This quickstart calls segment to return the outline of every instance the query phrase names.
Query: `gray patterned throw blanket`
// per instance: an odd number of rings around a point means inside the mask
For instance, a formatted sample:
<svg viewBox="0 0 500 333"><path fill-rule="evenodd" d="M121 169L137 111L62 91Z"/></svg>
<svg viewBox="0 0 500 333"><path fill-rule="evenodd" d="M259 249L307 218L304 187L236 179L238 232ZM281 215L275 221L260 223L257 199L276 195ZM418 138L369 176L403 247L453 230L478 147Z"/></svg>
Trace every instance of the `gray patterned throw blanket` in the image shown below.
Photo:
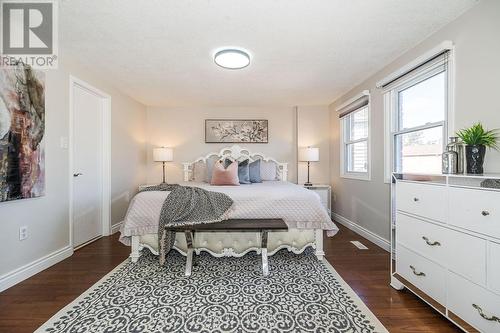
<svg viewBox="0 0 500 333"><path fill-rule="evenodd" d="M226 194L218 192L208 191L197 187L183 186L176 184L161 184L144 188L139 192L148 191L170 191L162 206L159 223L158 234L160 265L164 265L165 261L165 255L172 249L175 239L175 233L164 228L176 226L191 225L219 222L227 218L226 214L233 204L233 200Z"/></svg>

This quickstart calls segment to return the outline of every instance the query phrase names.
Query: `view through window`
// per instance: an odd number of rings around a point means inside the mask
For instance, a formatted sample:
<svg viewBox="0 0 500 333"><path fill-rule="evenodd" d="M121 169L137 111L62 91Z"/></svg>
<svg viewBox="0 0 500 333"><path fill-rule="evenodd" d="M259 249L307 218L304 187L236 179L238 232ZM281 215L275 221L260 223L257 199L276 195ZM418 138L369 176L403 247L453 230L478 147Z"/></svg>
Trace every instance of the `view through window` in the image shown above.
<svg viewBox="0 0 500 333"><path fill-rule="evenodd" d="M343 137L344 163L344 174L349 174L367 177L369 165L368 147L369 127L369 113L368 106L364 106L352 112L342 119L344 132Z"/></svg>
<svg viewBox="0 0 500 333"><path fill-rule="evenodd" d="M441 157L443 146L446 110L446 73L444 71L429 77L425 78L419 82L398 92L397 97L397 107L396 130L394 134L395 160L395 171L409 173L441 173Z"/></svg>

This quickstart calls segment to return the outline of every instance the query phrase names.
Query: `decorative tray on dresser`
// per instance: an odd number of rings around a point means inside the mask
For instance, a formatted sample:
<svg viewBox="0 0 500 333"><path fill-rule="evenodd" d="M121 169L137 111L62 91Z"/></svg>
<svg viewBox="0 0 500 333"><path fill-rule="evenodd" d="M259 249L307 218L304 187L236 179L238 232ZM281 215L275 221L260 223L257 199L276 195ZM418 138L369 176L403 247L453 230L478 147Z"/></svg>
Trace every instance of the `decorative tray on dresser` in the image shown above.
<svg viewBox="0 0 500 333"><path fill-rule="evenodd" d="M437 175L393 174L391 190L391 286L399 290L405 287L421 298L443 315L467 332L500 332L500 188L485 187L487 183L500 183L500 174L490 175Z"/></svg>

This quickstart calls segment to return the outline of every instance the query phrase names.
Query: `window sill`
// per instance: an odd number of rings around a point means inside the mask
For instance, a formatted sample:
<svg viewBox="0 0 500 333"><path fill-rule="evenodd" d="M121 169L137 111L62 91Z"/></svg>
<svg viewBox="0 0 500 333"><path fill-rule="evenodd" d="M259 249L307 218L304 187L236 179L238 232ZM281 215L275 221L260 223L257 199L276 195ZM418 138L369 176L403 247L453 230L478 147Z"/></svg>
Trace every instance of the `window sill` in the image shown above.
<svg viewBox="0 0 500 333"><path fill-rule="evenodd" d="M371 181L371 177L369 173L358 173L360 174L352 173L347 173L339 175L341 178L352 179L356 180Z"/></svg>

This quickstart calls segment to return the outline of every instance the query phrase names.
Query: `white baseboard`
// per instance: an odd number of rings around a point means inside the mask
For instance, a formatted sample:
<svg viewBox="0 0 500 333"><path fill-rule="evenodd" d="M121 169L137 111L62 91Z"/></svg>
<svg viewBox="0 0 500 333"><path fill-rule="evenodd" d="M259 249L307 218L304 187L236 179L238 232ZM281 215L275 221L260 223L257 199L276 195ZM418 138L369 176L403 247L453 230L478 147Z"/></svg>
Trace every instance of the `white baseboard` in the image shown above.
<svg viewBox="0 0 500 333"><path fill-rule="evenodd" d="M383 249L389 252L391 247L389 241L382 237L370 231L356 223L338 214L333 213L333 220L341 224L360 235L372 242Z"/></svg>
<svg viewBox="0 0 500 333"><path fill-rule="evenodd" d="M118 232L121 227L123 223L123 221L118 223L117 223L111 226L111 235L117 232Z"/></svg>
<svg viewBox="0 0 500 333"><path fill-rule="evenodd" d="M45 256L10 272L0 276L0 292L7 289L24 280L34 275L59 262L67 258L73 254L73 250L71 246L67 246Z"/></svg>

